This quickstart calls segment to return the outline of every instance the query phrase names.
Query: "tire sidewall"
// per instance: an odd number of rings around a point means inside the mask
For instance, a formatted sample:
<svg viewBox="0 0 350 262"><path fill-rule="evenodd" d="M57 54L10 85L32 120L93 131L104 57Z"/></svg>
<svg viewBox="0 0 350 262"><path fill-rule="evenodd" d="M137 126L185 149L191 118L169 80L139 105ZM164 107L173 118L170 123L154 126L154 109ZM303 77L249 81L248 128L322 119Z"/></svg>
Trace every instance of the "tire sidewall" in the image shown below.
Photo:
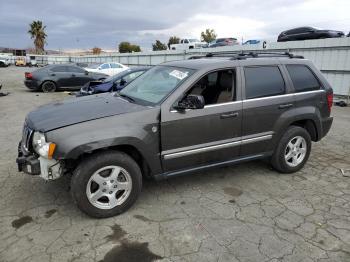
<svg viewBox="0 0 350 262"><path fill-rule="evenodd" d="M287 132L283 136L280 141L275 152L275 156L274 157L276 162L274 163L274 167L279 171L285 173L291 173L296 172L302 168L304 166L308 159L311 151L311 138L309 134L304 128L296 126L295 126L288 128ZM302 162L298 165L294 167L289 166L286 161L285 158L285 150L288 144L292 138L297 137L295 136L300 136L304 138L306 142L306 153L304 158Z"/></svg>
<svg viewBox="0 0 350 262"><path fill-rule="evenodd" d="M57 87L55 83L51 81L46 81L42 84L42 88L41 88L44 93L51 93L56 91ZM46 91L45 85L46 85L48 84L52 84L54 85L54 89L49 91L47 89Z"/></svg>
<svg viewBox="0 0 350 262"><path fill-rule="evenodd" d="M140 169L135 161L125 153L119 152L107 152L105 153L101 153L88 158L79 165L74 172L71 182L71 193L74 201L81 210L90 216L100 218L104 218L114 216L124 212L131 207L136 200L141 190L142 184L142 177ZM88 199L86 193L86 189L88 182L93 174L99 169L111 165L116 165L122 167L129 173L132 181L132 188L128 197L124 203L111 209L100 209L92 205Z"/></svg>

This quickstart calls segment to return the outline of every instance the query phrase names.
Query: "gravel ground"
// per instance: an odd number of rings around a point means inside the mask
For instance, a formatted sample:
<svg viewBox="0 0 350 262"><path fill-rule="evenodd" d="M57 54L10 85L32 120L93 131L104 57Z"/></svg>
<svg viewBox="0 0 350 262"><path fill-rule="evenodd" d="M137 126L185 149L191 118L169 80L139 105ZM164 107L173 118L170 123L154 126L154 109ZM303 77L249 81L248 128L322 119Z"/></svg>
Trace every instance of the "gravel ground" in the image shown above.
<svg viewBox="0 0 350 262"><path fill-rule="evenodd" d="M189 176L175 178L160 182L146 181L139 200L128 212L117 217L106 219L92 219L81 213L73 204L68 190L70 181L64 178L58 181L46 183L39 178L18 173L15 162L17 147L25 115L36 107L51 101L67 98L68 94L61 92L50 94L37 93L26 90L23 84L24 73L32 68L0 68L0 83L4 84L3 91L12 92L9 96L0 98L0 261L158 261L294 261L335 261L350 261L350 170L343 176L339 168L350 169L350 108L333 107L334 123L329 135L319 143L314 143L309 161L301 171L290 175L278 174L262 161L257 161Z"/></svg>

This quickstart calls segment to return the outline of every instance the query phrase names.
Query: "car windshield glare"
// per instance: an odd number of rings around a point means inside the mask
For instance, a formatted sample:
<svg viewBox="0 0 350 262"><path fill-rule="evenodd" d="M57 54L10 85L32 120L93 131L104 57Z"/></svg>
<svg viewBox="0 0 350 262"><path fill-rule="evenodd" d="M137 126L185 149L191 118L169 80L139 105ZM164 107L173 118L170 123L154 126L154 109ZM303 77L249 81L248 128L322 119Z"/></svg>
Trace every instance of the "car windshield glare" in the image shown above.
<svg viewBox="0 0 350 262"><path fill-rule="evenodd" d="M194 70L185 68L174 67L166 66L155 66L137 78L125 87L119 94L130 97L138 103L146 105L154 105L158 104L164 100L173 90L183 82L191 75L193 74Z"/></svg>

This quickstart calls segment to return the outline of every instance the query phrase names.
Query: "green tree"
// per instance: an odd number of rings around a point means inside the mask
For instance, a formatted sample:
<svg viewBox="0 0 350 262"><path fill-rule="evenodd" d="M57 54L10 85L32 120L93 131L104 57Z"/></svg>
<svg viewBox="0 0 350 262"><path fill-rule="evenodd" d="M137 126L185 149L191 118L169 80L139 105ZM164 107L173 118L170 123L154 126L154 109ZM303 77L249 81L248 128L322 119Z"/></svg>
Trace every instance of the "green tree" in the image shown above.
<svg viewBox="0 0 350 262"><path fill-rule="evenodd" d="M123 41L125 42L121 42L118 47L120 53L126 53L137 52L141 52L141 50L140 46L132 44L130 44L130 42Z"/></svg>
<svg viewBox="0 0 350 262"><path fill-rule="evenodd" d="M154 51L167 50L167 45L163 43L159 40L155 40L157 41L153 44L152 45L153 52Z"/></svg>
<svg viewBox="0 0 350 262"><path fill-rule="evenodd" d="M209 43L216 39L217 35L218 34L216 34L214 29L207 29L203 32L201 32L201 41L203 41Z"/></svg>
<svg viewBox="0 0 350 262"><path fill-rule="evenodd" d="M174 44L178 44L180 42L180 38L175 36L171 36L168 41L168 47L170 50L170 45Z"/></svg>
<svg viewBox="0 0 350 262"><path fill-rule="evenodd" d="M47 35L45 32L46 26L43 26L43 25L42 21L38 20L39 21L33 21L30 25L29 24L30 28L28 31L31 37L31 39L34 39L34 44L36 53L39 54L43 54L44 52L44 47L46 43L46 39Z"/></svg>

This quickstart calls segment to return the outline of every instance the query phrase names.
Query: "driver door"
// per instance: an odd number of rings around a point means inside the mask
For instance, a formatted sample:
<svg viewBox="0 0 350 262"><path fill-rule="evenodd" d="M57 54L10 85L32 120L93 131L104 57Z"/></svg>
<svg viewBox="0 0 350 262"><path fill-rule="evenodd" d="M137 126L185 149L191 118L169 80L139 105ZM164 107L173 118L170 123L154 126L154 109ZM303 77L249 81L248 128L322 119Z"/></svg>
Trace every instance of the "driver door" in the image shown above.
<svg viewBox="0 0 350 262"><path fill-rule="evenodd" d="M193 109L182 111L173 110L165 114L161 122L161 156L164 172L169 172L184 169L188 169L232 160L239 155L241 135L242 109L242 102L237 94L237 77L236 70L232 69L227 69L212 72L204 76L197 82L186 92L185 97L190 94L203 96L205 103L204 109Z"/></svg>

